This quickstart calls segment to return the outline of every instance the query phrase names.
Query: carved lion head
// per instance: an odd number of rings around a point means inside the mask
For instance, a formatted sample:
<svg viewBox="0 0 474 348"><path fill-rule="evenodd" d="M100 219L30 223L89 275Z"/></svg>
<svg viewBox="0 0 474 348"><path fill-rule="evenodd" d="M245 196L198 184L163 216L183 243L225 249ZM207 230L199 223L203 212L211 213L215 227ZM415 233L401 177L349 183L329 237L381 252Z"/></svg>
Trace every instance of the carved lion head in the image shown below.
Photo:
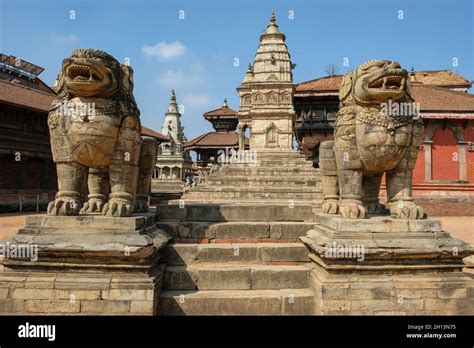
<svg viewBox="0 0 474 348"><path fill-rule="evenodd" d="M59 99L69 96L108 98L118 93L122 93L126 95L131 95L133 88L133 70L128 66L120 63L112 56L102 51L94 49L76 49L71 55L63 60L62 67L54 87L57 93Z"/></svg>
<svg viewBox="0 0 474 348"><path fill-rule="evenodd" d="M405 100L411 100L411 86L408 72L399 65L396 61L378 60L371 60L361 65L355 70L344 75L339 92L339 99L344 104L352 103L361 104L379 104L387 101L390 99L395 102L399 102Z"/></svg>

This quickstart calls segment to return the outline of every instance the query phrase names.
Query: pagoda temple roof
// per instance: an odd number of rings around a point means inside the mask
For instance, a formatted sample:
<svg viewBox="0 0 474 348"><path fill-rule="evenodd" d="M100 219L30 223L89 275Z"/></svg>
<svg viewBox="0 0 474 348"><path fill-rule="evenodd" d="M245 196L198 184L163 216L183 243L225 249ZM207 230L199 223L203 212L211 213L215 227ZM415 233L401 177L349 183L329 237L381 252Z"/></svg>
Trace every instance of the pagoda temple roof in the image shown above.
<svg viewBox="0 0 474 348"><path fill-rule="evenodd" d="M152 137L156 139L161 143L162 142L169 142L170 140L169 136L167 136L152 129L144 126L143 125L141 126L142 130L141 135L146 136Z"/></svg>
<svg viewBox="0 0 474 348"><path fill-rule="evenodd" d="M212 110L204 113L203 115L206 119L219 118L237 118L237 111L227 106L227 102L225 99L223 106L217 109Z"/></svg>
<svg viewBox="0 0 474 348"><path fill-rule="evenodd" d="M232 147L237 147L239 143L239 133L235 131L230 131L228 132L209 132L199 136L185 143L183 146L185 150L190 150L200 148L202 149L207 148L213 149L217 148ZM246 144L248 143L248 139L246 139Z"/></svg>

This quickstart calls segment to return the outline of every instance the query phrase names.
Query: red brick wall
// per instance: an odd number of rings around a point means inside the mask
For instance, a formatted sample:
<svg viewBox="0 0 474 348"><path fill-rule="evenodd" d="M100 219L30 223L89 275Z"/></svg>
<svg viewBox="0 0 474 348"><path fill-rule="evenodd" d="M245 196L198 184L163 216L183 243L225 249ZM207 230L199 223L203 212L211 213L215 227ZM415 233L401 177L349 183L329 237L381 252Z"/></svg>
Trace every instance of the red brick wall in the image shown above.
<svg viewBox="0 0 474 348"><path fill-rule="evenodd" d="M421 183L425 181L425 152L423 148L418 154L415 166L413 173L413 183Z"/></svg>
<svg viewBox="0 0 474 348"><path fill-rule="evenodd" d="M439 127L435 132L432 138L432 179L441 181L446 180L459 180L459 158L457 140L451 129L447 128L443 129Z"/></svg>
<svg viewBox="0 0 474 348"><path fill-rule="evenodd" d="M466 148L467 165L467 169L468 173L467 172L468 180L472 183L474 183L474 151L469 152ZM474 146L474 121L469 121L471 122L464 130L464 136L466 141L469 142L473 143L473 148Z"/></svg>

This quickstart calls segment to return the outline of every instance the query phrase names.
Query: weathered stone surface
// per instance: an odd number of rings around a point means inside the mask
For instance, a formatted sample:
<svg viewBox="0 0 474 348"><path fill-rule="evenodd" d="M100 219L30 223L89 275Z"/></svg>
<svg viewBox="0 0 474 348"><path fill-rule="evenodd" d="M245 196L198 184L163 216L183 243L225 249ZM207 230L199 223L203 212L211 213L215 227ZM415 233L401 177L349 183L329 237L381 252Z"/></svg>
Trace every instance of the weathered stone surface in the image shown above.
<svg viewBox="0 0 474 348"><path fill-rule="evenodd" d="M414 104L411 85L408 73L396 61L370 60L353 71L344 75L339 92L340 106L335 125L334 140L320 143L320 167L322 176L324 201L322 207L323 213L336 214L340 213L344 218L362 219L371 213L382 214L387 211L379 201L379 194L382 175L386 174L388 204L391 216L403 219L423 219L424 211L413 202L412 191L412 174L423 137L423 123ZM396 106L402 113L393 111L392 106Z"/></svg>
<svg viewBox="0 0 474 348"><path fill-rule="evenodd" d="M178 204L162 205L157 206L158 219L161 221L184 221L207 222L246 222L250 221L255 222L280 221L306 221L313 216L311 205L303 205L293 202L294 206L290 204L292 202L280 203L274 203L257 205L248 203L243 203L234 205L230 204L192 204L186 205L186 201L184 201L185 205L181 209Z"/></svg>
<svg viewBox="0 0 474 348"><path fill-rule="evenodd" d="M224 244L210 244L206 245L198 245L198 254L197 259L201 262L256 262L257 258L258 246L251 244L232 244L228 245Z"/></svg>
<svg viewBox="0 0 474 348"><path fill-rule="evenodd" d="M313 307L307 305L311 303L312 294L307 290L294 289L290 291L276 290L248 290L244 291L234 290L214 290L194 292L190 291L164 291L160 296L160 308L159 313L167 315L267 315L298 314L312 314Z"/></svg>
<svg viewBox="0 0 474 348"><path fill-rule="evenodd" d="M304 266L263 266L252 268L251 275L251 279L252 289L293 289L308 288L309 269Z"/></svg>
<svg viewBox="0 0 474 348"><path fill-rule="evenodd" d="M308 252L304 246L298 243L291 243L273 244L267 243L269 244L259 247L259 251L261 260L266 261L283 261L306 262L308 259Z"/></svg>
<svg viewBox="0 0 474 348"><path fill-rule="evenodd" d="M420 220L410 220L394 219L388 216L374 216L364 220L362 223L355 223L350 219L346 219L341 217L328 214L319 214L319 224L330 229L343 232L366 233L411 233L420 232L424 233L441 232L443 231L441 221L432 219Z"/></svg>
<svg viewBox="0 0 474 348"><path fill-rule="evenodd" d="M409 315L474 314L474 292L469 291L474 288L474 281L470 275L463 273L463 257L474 253L473 247L462 241L450 237L449 233L443 232L441 224L437 221L429 220L396 220L384 217L373 217L357 221L321 214L320 225L316 225L301 239L311 252L310 257L315 262L310 275L310 287L316 295L316 313L326 315L356 314L369 315ZM356 246L364 246L361 260L356 260L353 254L332 254L328 251L338 245L347 252ZM452 249L453 244L458 249ZM382 238L387 235L391 238Z"/></svg>
<svg viewBox="0 0 474 348"><path fill-rule="evenodd" d="M4 266L8 269L18 270L27 265L32 268L41 261L43 267L59 268L64 267L75 267L74 264L93 264L95 268L107 264L141 264L142 260L159 258L161 250L171 238L163 231L157 229L155 225L156 217L153 213L147 213L128 217L76 216L55 216L41 215L29 217L25 226L15 235L10 243L21 243L23 237L28 236L30 244L34 244L37 249L37 262L27 262L31 259L9 258L4 260Z"/></svg>
<svg viewBox="0 0 474 348"><path fill-rule="evenodd" d="M198 254L198 244L171 244L164 247L163 257L163 261L171 265L182 265L192 261L197 260Z"/></svg>
<svg viewBox="0 0 474 348"><path fill-rule="evenodd" d="M29 299L25 300L24 311L30 314L46 314L44 313L60 315L62 313L80 313L80 302L78 301L61 300L41 299Z"/></svg>
<svg viewBox="0 0 474 348"><path fill-rule="evenodd" d="M112 300L108 301L96 300L91 301L81 301L81 305L80 309L81 313L86 314L106 314L106 313L110 314L125 313L130 312L130 302L132 301L126 300Z"/></svg>
<svg viewBox="0 0 474 348"><path fill-rule="evenodd" d="M112 56L102 51L91 49L77 49L64 61L56 84L57 96L52 105L48 118L53 159L57 163L58 189L55 200L48 205L48 215L76 215L80 213L101 213L107 216L129 216L133 211L144 212L148 210L147 199L149 194L151 175L156 162L157 142L154 138L141 138L141 128L138 108L133 95L133 70L128 66L120 63ZM88 181L88 200L83 206L83 184Z"/></svg>
<svg viewBox="0 0 474 348"><path fill-rule="evenodd" d="M359 221L355 224L352 220L324 214L319 214L320 225L315 225L314 229L308 231L306 236L300 238L314 254L318 255L328 263L351 263L355 268L357 263L361 268L371 262L376 263L381 267L383 263L387 268L390 264L403 263L408 267L417 267L420 269L424 266L414 263L419 262L414 260L424 260L426 266L436 263L443 267L461 267L463 258L474 253L474 247L463 241L451 237L448 232L443 232L440 221L430 220L403 220L384 217L372 217ZM356 248L363 253L363 260L357 261L357 257L343 254L340 258L331 255L330 251L336 252L338 247L350 251ZM409 266L406 260L411 260L412 266ZM447 263L449 259L456 262Z"/></svg>

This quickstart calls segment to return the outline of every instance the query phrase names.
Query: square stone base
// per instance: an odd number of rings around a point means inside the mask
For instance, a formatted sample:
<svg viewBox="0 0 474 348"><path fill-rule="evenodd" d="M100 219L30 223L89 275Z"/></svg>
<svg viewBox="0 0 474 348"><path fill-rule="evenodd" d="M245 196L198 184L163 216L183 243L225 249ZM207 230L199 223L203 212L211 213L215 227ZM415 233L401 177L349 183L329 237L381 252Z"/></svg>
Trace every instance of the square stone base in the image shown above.
<svg viewBox="0 0 474 348"><path fill-rule="evenodd" d="M36 258L11 254L3 260L4 271L0 273L0 314L14 315L153 315L157 313L158 298L162 287L164 264L160 262L163 247L168 243L170 237L156 227L156 214L151 213L121 218L112 218L100 216L52 216L42 215L28 217L25 226L10 240L10 245L15 247L26 246L38 249Z"/></svg>
<svg viewBox="0 0 474 348"><path fill-rule="evenodd" d="M474 284L473 275L461 272L451 273L418 272L411 274L384 274L384 273L368 275L356 274L330 274L320 267L315 267L310 274L310 285L315 294L315 314L320 315L474 315Z"/></svg>
<svg viewBox="0 0 474 348"><path fill-rule="evenodd" d="M432 220L401 220L383 216L377 216L362 220L343 219L339 216L319 214L319 223L303 237L299 237L310 251L310 259L314 262L310 275L310 285L315 294L315 302L316 314L327 315L474 315L474 274L463 272L463 258L473 254L474 248L464 241L453 238L443 229L440 221Z"/></svg>
<svg viewBox="0 0 474 348"><path fill-rule="evenodd" d="M156 268L151 276L123 273L91 272L41 272L37 271L21 272L5 272L0 274L0 315L155 315L157 310L158 297L161 291L164 264Z"/></svg>

